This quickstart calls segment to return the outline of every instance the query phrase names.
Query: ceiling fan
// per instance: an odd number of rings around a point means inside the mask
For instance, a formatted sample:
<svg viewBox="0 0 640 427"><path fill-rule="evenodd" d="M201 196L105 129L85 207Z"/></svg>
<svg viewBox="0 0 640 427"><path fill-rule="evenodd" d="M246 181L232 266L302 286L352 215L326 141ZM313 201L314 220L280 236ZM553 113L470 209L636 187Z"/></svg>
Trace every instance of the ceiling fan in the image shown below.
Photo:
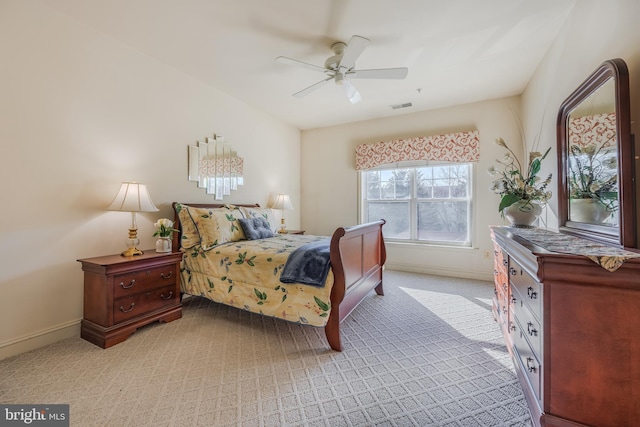
<svg viewBox="0 0 640 427"><path fill-rule="evenodd" d="M341 85L350 102L354 104L362 100L361 96L354 86L350 82L351 79L404 79L408 72L408 68L393 68L358 70L355 69L355 62L369 44L370 40L354 34L348 44L341 42L334 43L331 48L335 54L325 61L324 67L311 64L282 56L277 57L276 61L289 65L297 66L324 73L328 77L300 91L293 94L294 97L302 97L316 90L333 79L337 85Z"/></svg>

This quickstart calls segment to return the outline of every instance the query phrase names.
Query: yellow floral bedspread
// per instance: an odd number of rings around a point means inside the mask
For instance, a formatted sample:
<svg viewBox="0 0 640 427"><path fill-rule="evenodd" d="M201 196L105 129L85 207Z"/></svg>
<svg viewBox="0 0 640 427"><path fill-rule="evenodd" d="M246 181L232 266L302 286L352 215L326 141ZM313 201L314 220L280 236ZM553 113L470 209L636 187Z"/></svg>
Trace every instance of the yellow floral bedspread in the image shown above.
<svg viewBox="0 0 640 427"><path fill-rule="evenodd" d="M321 287L303 284L285 284L280 282L280 275L290 253L297 248L311 242L327 238L322 236L296 235L279 235L272 238L253 240L244 240L223 244L203 252L199 246L185 250L181 264L181 279L182 293L206 297L216 302L265 315L314 326L325 326L330 312L330 294L334 279L330 269L325 285Z"/></svg>

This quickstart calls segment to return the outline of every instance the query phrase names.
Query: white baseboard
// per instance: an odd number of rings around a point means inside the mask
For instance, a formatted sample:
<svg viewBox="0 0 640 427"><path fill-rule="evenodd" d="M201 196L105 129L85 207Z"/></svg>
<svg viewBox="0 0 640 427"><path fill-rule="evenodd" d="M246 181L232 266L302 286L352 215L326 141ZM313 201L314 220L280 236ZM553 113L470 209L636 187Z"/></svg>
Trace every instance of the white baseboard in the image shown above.
<svg viewBox="0 0 640 427"><path fill-rule="evenodd" d="M459 269L452 269L429 266L417 266L413 264L394 263L386 262L385 267L390 270L394 270L440 276L486 281L493 282L494 278L492 274L485 271L475 271Z"/></svg>
<svg viewBox="0 0 640 427"><path fill-rule="evenodd" d="M0 342L0 360L30 351L53 343L71 337L80 335L80 325L81 319L77 319L72 321L39 331L16 339Z"/></svg>

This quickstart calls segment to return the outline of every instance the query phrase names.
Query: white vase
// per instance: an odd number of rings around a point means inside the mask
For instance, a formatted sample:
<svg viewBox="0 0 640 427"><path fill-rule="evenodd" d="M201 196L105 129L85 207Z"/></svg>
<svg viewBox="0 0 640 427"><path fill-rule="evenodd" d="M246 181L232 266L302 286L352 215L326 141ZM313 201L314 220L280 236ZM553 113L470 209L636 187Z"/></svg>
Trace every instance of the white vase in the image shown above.
<svg viewBox="0 0 640 427"><path fill-rule="evenodd" d="M508 220L511 225L515 227L533 227L533 225L542 212L542 207L539 202L535 201L521 200L514 203L503 210L504 217Z"/></svg>
<svg viewBox="0 0 640 427"><path fill-rule="evenodd" d="M159 237L156 242L156 252L159 253L165 253L172 252L172 238L170 237Z"/></svg>
<svg viewBox="0 0 640 427"><path fill-rule="evenodd" d="M589 198L584 199L570 199L570 220L578 222L587 223L601 224L609 217L610 213L607 209L606 205L597 200Z"/></svg>

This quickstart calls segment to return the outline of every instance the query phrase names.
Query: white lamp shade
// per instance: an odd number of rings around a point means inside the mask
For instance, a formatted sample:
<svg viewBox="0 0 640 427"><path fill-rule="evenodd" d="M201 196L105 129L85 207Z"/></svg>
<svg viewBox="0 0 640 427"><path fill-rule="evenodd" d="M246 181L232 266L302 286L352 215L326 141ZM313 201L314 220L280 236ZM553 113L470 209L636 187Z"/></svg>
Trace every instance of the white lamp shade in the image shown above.
<svg viewBox="0 0 640 427"><path fill-rule="evenodd" d="M273 209L288 210L293 210L293 207L291 203L289 195L283 194L278 194L272 207Z"/></svg>
<svg viewBox="0 0 640 427"><path fill-rule="evenodd" d="M151 212L159 210L154 204L145 185L135 182L123 182L117 195L107 210L135 212Z"/></svg>

